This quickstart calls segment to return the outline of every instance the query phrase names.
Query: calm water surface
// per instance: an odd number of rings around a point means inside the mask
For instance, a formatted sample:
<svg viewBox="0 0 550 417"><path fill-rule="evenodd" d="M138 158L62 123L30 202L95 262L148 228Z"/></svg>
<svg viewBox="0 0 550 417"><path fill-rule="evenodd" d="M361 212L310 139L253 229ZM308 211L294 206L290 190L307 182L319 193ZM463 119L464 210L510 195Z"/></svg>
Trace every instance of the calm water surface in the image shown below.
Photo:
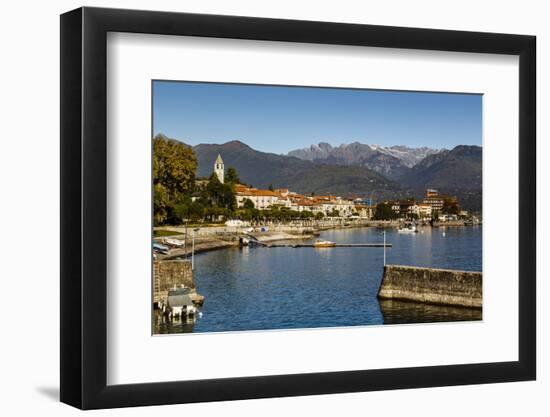
<svg viewBox="0 0 550 417"><path fill-rule="evenodd" d="M221 250L195 255L195 281L199 293L205 296L202 317L191 323L176 321L169 324L156 324L154 333L210 332L302 328L467 320L481 320L481 310L437 306L395 301L379 301L376 296L381 282L383 269L383 248L280 248L250 247ZM386 240L394 246L386 250L387 263L477 271L482 271L482 227L436 228L425 227L417 234L398 234L395 229L386 229ZM320 238L342 243L383 242L382 230L375 227L325 231Z"/></svg>

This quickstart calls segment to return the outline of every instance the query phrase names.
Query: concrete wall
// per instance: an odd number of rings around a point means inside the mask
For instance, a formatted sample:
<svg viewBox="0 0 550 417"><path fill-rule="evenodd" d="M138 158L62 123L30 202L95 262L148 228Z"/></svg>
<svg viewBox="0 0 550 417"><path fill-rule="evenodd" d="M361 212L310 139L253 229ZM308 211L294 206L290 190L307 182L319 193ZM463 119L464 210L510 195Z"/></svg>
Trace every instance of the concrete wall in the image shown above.
<svg viewBox="0 0 550 417"><path fill-rule="evenodd" d="M465 222L462 220L457 220L455 221L448 221L442 222L438 221L434 221L433 224L434 227L450 227L465 226Z"/></svg>
<svg viewBox="0 0 550 417"><path fill-rule="evenodd" d="M378 296L381 298L406 300L419 302L480 308L482 307L482 273L465 271L428 268L394 265L387 265L384 269L384 274Z"/></svg>
<svg viewBox="0 0 550 417"><path fill-rule="evenodd" d="M180 260L169 260L165 261L153 261L153 280L154 302L158 302L162 298L166 297L168 290L173 287L183 285L187 287L195 289L195 285L190 261Z"/></svg>

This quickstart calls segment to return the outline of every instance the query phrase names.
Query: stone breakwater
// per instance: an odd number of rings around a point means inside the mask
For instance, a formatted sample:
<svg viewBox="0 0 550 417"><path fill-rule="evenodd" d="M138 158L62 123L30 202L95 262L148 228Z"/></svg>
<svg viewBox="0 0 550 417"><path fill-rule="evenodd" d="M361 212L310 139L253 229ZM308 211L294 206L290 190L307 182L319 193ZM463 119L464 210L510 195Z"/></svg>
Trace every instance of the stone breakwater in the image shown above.
<svg viewBox="0 0 550 417"><path fill-rule="evenodd" d="M476 272L395 265L385 265L383 279L377 296L382 299L390 299L405 300L426 303L476 308L482 308L482 272Z"/></svg>

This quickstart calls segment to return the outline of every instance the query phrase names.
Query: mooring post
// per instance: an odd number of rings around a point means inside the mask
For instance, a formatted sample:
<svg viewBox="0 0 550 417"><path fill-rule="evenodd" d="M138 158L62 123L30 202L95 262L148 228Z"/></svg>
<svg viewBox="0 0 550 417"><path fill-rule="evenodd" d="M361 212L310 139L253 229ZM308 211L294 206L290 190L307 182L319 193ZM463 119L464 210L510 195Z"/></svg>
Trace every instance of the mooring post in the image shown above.
<svg viewBox="0 0 550 417"><path fill-rule="evenodd" d="M384 229L383 233L384 239L383 257L383 262L384 268L386 265L386 232Z"/></svg>

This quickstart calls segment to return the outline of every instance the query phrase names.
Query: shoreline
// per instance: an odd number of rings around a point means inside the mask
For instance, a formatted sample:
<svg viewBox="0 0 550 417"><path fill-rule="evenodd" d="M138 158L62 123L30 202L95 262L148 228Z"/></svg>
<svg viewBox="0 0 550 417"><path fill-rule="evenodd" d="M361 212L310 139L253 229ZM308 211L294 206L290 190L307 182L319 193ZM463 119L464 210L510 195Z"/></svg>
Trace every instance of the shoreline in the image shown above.
<svg viewBox="0 0 550 417"><path fill-rule="evenodd" d="M225 239L212 236L208 237L204 236L195 239L194 253L197 254L222 249L235 248L239 247L239 237L243 234L239 233L235 233L232 237L227 236ZM310 239L314 236L311 234L304 234L300 235L281 232L260 232L248 234L263 243L291 240L299 240ZM157 254L157 260L172 260L183 257L191 257L192 244L188 238L187 248L172 248L168 254ZM176 235L169 237L173 239L183 240L186 235ZM161 244L163 238L155 238Z"/></svg>
<svg viewBox="0 0 550 417"><path fill-rule="evenodd" d="M299 240L310 239L324 231L331 230L374 227L379 228L397 228L401 222L393 221L370 221L358 223L341 223L297 226L293 225L282 225L270 226L275 230L263 232L252 232L246 233L242 228L226 226L203 226L195 236L194 254L235 247L239 247L239 238L246 234L263 243L291 240ZM188 235L186 247L171 247L169 254L157 254L157 260L171 260L184 257L190 257L192 249L192 237ZM157 243L166 244L166 239L185 240L184 226L163 226L155 229L176 232L174 235L153 237L153 241ZM423 226L436 228L449 226L458 227L469 227L472 225L462 224L451 224L447 225L439 224L431 226L429 224Z"/></svg>

